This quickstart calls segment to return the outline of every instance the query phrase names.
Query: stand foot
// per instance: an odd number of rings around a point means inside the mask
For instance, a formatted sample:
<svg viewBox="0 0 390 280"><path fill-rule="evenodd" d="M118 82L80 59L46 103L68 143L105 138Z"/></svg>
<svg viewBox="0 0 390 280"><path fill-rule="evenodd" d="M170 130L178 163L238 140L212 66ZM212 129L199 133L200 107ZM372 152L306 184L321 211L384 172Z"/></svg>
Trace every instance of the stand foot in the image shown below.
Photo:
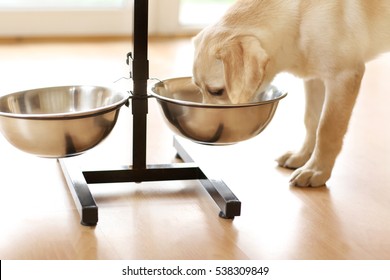
<svg viewBox="0 0 390 280"><path fill-rule="evenodd" d="M200 181L203 186L220 209L219 217L227 219L232 219L236 216L240 216L241 212L241 203L238 199L234 194L222 180L218 180L207 179L209 180L202 180Z"/></svg>
<svg viewBox="0 0 390 280"><path fill-rule="evenodd" d="M111 169L106 169L95 171L82 171L76 167L67 159L58 159L67 182L68 187L72 195L81 218L81 224L87 226L95 226L98 221L98 208L87 184L118 183L122 183L131 182L136 183L148 181L192 180L199 180L202 185L220 209L219 217L226 219L231 219L241 214L241 203L238 199L222 180L209 179L204 173L192 160L192 159L176 139L174 145L178 152L178 155L186 162L173 164L155 165L148 165L144 168L140 169L134 168L130 166L124 166L115 170Z"/></svg>
<svg viewBox="0 0 390 280"><path fill-rule="evenodd" d="M206 190L221 210L219 217L227 219L232 219L236 216L240 216L241 212L241 203L238 199L225 183L221 180L209 179L204 180L200 180L201 183ZM185 163L194 162L191 156L187 152L175 136L174 139L174 146L177 151L177 157L181 158ZM205 176L207 179L207 174Z"/></svg>
<svg viewBox="0 0 390 280"><path fill-rule="evenodd" d="M219 216L220 218L227 219L234 219L235 216L231 216L231 217L226 216L226 214L222 211L220 211Z"/></svg>
<svg viewBox="0 0 390 280"><path fill-rule="evenodd" d="M67 182L68 187L71 193L76 206L79 213L81 217L81 224L85 226L95 226L98 221L98 208L94 199L90 191L87 183L82 172L78 168L66 163L66 159L58 159L64 175Z"/></svg>

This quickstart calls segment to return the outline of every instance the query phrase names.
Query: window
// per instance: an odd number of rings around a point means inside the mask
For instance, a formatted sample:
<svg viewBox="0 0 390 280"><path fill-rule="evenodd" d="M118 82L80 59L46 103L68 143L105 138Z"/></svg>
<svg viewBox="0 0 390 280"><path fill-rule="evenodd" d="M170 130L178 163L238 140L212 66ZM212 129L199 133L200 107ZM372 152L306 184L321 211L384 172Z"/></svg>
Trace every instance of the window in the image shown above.
<svg viewBox="0 0 390 280"><path fill-rule="evenodd" d="M54 9L73 8L71 9L80 8L118 8L122 6L127 1L119 0L0 0L0 8L5 9L41 9L39 8L48 9Z"/></svg>
<svg viewBox="0 0 390 280"><path fill-rule="evenodd" d="M14 37L33 36L56 36L113 35L126 36L132 34L133 18L132 6L134 0L0 0L0 36ZM194 33L219 18L234 0L149 0L149 29L151 34L173 34Z"/></svg>
<svg viewBox="0 0 390 280"><path fill-rule="evenodd" d="M23 36L44 36L105 35L123 35L130 34L132 30L132 18L131 14L132 0L0 0L0 36L10 36L14 37Z"/></svg>
<svg viewBox="0 0 390 280"><path fill-rule="evenodd" d="M166 34L184 34L188 33L191 34L196 32L220 18L227 9L235 0L150 0L152 11L150 30L155 33Z"/></svg>
<svg viewBox="0 0 390 280"><path fill-rule="evenodd" d="M227 9L235 0L180 0L180 7L179 22L182 27L187 27L194 26L203 27L212 23L221 17Z"/></svg>

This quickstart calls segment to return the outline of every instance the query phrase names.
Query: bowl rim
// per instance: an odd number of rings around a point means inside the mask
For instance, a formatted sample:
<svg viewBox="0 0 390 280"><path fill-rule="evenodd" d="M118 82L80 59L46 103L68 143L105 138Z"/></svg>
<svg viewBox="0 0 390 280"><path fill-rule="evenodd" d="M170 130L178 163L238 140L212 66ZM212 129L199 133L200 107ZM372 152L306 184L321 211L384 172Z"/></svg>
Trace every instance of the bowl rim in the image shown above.
<svg viewBox="0 0 390 280"><path fill-rule="evenodd" d="M277 102L287 96L287 92L280 90L274 85L269 85L265 91L272 90L280 93L280 96L271 100L263 101L259 101L250 103L228 104L207 104L190 101L180 100L167 97L160 95L153 90L159 85L163 85L165 81L169 81L183 79L190 79L193 77L179 77L177 78L167 79L161 80L157 82L151 87L150 94L154 97L160 101L163 101L179 105L182 105L190 107L206 108L219 109L233 108L252 107L257 106L264 105Z"/></svg>
<svg viewBox="0 0 390 280"><path fill-rule="evenodd" d="M74 119L79 118L90 117L103 114L117 109L122 106L128 101L131 96L131 93L126 94L120 91L105 86L85 85L67 85L62 86L42 87L18 91L0 96L0 99L25 92L34 91L56 89L68 88L73 87L77 88L84 87L91 87L105 89L115 92L121 95L121 100L108 105L97 108L85 110L74 112L56 113L40 114L28 114L14 113L4 112L0 111L0 117L4 117L20 119L43 120L53 120Z"/></svg>

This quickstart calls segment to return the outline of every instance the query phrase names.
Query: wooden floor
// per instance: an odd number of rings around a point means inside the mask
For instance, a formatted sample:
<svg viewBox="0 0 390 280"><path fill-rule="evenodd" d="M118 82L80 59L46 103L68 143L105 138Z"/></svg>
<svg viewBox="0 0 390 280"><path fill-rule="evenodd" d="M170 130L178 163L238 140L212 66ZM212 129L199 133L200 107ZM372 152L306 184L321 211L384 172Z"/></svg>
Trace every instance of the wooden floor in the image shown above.
<svg viewBox="0 0 390 280"><path fill-rule="evenodd" d="M254 139L229 147L214 147L185 142L186 147L198 164L224 180L242 202L242 215L232 220L225 220L218 217L219 210L197 181L176 181L135 184L118 184L92 185L91 189L99 206L99 221L96 227L80 226L80 218L56 160L38 158L16 150L4 138L0 137L0 259L390 259L390 121L390 85L389 80L390 54L368 64L361 92L342 151L327 187L312 189L291 188L288 182L291 171L277 167L274 159L286 150L297 148L303 137L302 117L304 102L301 82L293 77L285 74L277 77L274 84L289 91L288 97L281 102L274 119L266 130ZM58 85L85 84L112 85L114 81L129 74L125 63L126 53L132 49L131 41L97 41L93 42L7 42L0 44L0 59L1 95L23 89ZM189 39L152 40L150 46L150 77L159 79L191 75L192 48ZM131 164L131 111L124 107L114 131L102 144L81 156L74 158L75 164L86 165L100 163L116 165ZM148 163L171 163L176 153L172 146L172 134L166 126L155 101L150 99ZM123 79L114 85L129 89L129 82Z"/></svg>

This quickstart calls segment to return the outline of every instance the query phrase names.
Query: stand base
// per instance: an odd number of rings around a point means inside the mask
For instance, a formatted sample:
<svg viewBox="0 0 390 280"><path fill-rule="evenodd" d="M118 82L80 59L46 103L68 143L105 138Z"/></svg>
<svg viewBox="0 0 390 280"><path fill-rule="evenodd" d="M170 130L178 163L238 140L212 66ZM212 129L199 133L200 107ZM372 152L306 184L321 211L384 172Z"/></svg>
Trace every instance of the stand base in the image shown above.
<svg viewBox="0 0 390 280"><path fill-rule="evenodd" d="M87 184L110 183L139 182L150 181L183 180L199 180L202 185L213 199L221 210L219 216L223 218L230 219L240 215L241 209L241 203L224 182L220 180L209 179L195 163L176 138L174 138L174 145L180 158L185 162L183 163L157 165L148 165L142 169L135 169L131 166L126 166L115 170L107 169L96 171L82 171L68 163L66 158L58 160L66 179L67 183L81 217L81 224L87 226L95 226L98 221L98 208Z"/></svg>

